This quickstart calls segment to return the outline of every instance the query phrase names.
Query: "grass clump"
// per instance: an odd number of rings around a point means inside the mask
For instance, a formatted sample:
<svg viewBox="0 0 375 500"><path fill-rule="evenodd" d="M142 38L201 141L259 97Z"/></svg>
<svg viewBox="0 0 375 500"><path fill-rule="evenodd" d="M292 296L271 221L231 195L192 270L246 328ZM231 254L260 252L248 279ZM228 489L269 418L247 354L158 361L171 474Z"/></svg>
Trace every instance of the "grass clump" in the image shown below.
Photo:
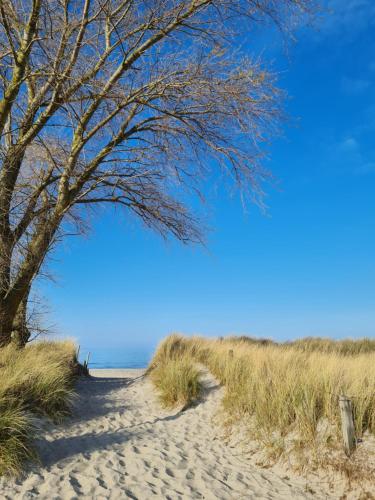
<svg viewBox="0 0 375 500"><path fill-rule="evenodd" d="M164 407L171 407L182 406L187 407L193 403L200 395L201 387L199 379L199 371L191 360L187 358L169 359L166 363L156 367L151 373L151 379L155 386L159 392L159 397Z"/></svg>
<svg viewBox="0 0 375 500"><path fill-rule="evenodd" d="M202 387L200 380L200 373L193 355L188 350L183 338L174 334L161 343L154 356L148 368L148 373L153 383L159 392L159 397L161 402L164 407L170 408L178 406L188 407L199 398Z"/></svg>
<svg viewBox="0 0 375 500"><path fill-rule="evenodd" d="M23 463L27 460L36 458L36 454L32 444L32 439L37 431L36 422L36 417L45 416L57 423L69 414L74 395L73 384L74 377L73 373L77 362L75 345L71 342L39 342L21 349L11 345L0 349L0 474L18 474L22 469Z"/></svg>
<svg viewBox="0 0 375 500"><path fill-rule="evenodd" d="M36 459L36 455L32 447L31 442L35 427L29 414L20 404L13 400L7 400L3 398L0 401L0 475L7 474L17 475L20 471L24 462L28 460Z"/></svg>

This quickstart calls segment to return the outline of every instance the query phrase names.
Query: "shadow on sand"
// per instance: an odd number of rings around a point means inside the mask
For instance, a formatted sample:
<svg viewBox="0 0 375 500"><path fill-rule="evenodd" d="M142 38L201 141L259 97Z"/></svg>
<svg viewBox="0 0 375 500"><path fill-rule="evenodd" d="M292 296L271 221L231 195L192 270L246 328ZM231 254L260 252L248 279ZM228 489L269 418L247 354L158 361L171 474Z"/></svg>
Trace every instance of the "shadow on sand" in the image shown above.
<svg viewBox="0 0 375 500"><path fill-rule="evenodd" d="M113 392L120 388L129 387L144 376L134 378L91 377L83 380L79 380L77 386L78 397L73 412L73 417L61 425L52 429L58 433L74 426L78 430L82 429L82 433L74 436L64 436L49 440L42 438L36 440L36 445L38 449L41 463L45 467L50 467L61 461L77 455L82 455L83 459L88 459L93 451L102 451L106 449L116 447L147 432L152 432L152 426L158 422L177 420L182 414L181 410L175 414L143 421L113 430L107 430L85 433L85 424L100 417L105 416L111 418L111 414L117 414L131 410L131 406L126 401L113 396Z"/></svg>
<svg viewBox="0 0 375 500"><path fill-rule="evenodd" d="M72 416L69 420L69 424L74 424L88 422L99 417L104 416L123 411L129 408L125 400L119 403L118 399L114 405L114 400L111 396L114 391L132 386L138 380L142 379L144 375L134 378L97 377L89 377L79 379L76 386L77 394L77 398L73 405Z"/></svg>
<svg viewBox="0 0 375 500"><path fill-rule="evenodd" d="M190 408L183 408L171 415L144 420L134 424L124 426L116 430L99 430L95 432L85 433L85 424L100 417L107 416L111 421L111 414L117 415L132 409L126 398L120 399L112 393L120 388L130 387L145 376L133 378L92 377L78 381L77 387L78 397L73 412L74 416L61 426L53 428L58 432L75 427L79 431L82 427L82 433L74 436L57 437L51 441L44 438L36 440L42 465L49 467L61 461L80 454L83 459L89 459L91 452L102 451L111 447L117 447L132 439L152 431L152 426L159 422L174 421L181 417ZM192 409L203 402L211 392L219 389L217 384L205 386L202 398L193 405Z"/></svg>

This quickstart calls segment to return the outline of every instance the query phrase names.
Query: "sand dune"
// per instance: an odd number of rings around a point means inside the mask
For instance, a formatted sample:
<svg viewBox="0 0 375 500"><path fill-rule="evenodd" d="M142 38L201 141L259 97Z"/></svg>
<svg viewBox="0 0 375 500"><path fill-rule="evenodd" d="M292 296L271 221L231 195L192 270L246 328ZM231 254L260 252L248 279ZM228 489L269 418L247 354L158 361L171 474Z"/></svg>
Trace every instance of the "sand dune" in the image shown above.
<svg viewBox="0 0 375 500"><path fill-rule="evenodd" d="M143 377L141 370L94 370L92 379L81 380L78 385L79 398L76 403L75 417L61 426L53 426L45 424L43 438L38 441L42 463L41 467L34 466L21 480L0 480L0 497L11 500L35 498L42 499L118 499L129 498L143 500L154 498L167 499L255 499L327 498L316 482L313 495L303 478L290 478L273 470L260 468L245 459L239 448L226 445L221 436L222 430L213 423L213 418L219 407L222 391L211 377L205 379L206 389L204 398L198 405L183 412L165 411L161 409L149 381Z"/></svg>

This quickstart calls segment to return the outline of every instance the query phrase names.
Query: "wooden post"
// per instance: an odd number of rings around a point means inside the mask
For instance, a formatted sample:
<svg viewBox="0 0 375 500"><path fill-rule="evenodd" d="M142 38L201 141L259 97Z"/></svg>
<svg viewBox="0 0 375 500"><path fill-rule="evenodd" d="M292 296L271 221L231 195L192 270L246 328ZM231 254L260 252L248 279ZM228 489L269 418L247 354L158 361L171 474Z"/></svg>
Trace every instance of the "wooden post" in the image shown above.
<svg viewBox="0 0 375 500"><path fill-rule="evenodd" d="M339 403L342 425L342 431L344 443L345 451L346 455L349 456L352 454L356 447L355 427L354 426L353 413L352 402L349 398L342 394L339 399Z"/></svg>
<svg viewBox="0 0 375 500"><path fill-rule="evenodd" d="M86 368L87 372L89 372L88 366L90 357L90 352L88 352L87 357L84 363L84 367Z"/></svg>

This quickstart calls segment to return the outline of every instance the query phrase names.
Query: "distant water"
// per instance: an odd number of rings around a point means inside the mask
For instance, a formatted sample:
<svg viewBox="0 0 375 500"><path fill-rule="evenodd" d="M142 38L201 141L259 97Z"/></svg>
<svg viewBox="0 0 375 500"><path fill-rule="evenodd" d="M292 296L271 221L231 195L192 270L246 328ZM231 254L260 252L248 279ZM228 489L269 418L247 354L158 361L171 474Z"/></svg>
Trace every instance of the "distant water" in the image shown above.
<svg viewBox="0 0 375 500"><path fill-rule="evenodd" d="M128 348L124 347L116 348L91 348L90 353L89 368L95 369L96 368L146 368L153 354L154 351L153 346L149 348L143 347L132 347ZM85 359L90 349L81 348L79 358L82 363Z"/></svg>

